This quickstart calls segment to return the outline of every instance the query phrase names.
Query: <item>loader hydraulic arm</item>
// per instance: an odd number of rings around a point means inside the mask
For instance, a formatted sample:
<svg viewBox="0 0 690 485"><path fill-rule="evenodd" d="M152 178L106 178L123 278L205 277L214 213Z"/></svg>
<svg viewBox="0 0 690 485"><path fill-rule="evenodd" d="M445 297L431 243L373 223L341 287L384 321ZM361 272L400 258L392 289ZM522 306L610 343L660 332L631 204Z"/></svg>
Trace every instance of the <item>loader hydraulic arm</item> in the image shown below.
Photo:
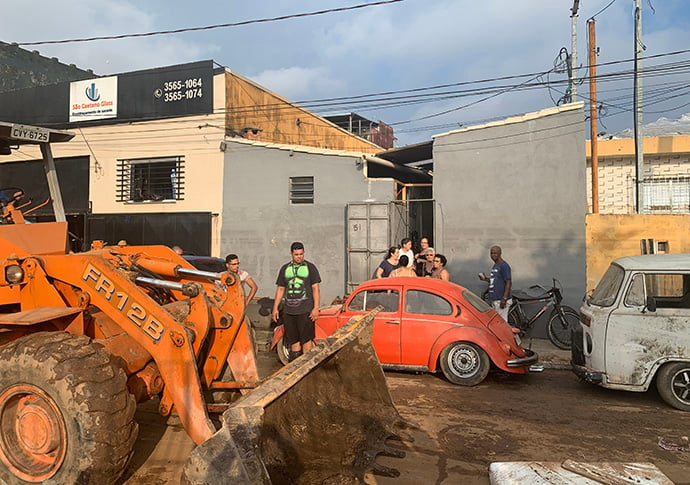
<svg viewBox="0 0 690 485"><path fill-rule="evenodd" d="M150 353L157 365L165 385L160 411L165 416L172 411L170 404L174 405L182 423L193 441L200 443L209 438L215 430L206 410L199 371L193 345L194 340L203 337L176 320L138 286L119 271L102 255L90 253L62 256L46 256L42 258L46 275L81 289L83 293L87 294L91 304L99 308ZM202 290L198 296L190 299L191 304L210 314L205 294ZM197 325L197 330L204 327Z"/></svg>

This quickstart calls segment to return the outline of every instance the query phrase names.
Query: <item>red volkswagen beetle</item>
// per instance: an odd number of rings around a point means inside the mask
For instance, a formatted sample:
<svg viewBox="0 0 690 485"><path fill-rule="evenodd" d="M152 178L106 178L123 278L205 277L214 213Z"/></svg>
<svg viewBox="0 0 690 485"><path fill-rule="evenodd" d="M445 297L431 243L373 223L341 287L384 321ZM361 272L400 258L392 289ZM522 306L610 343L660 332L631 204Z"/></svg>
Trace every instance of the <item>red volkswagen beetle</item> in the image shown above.
<svg viewBox="0 0 690 485"><path fill-rule="evenodd" d="M316 325L316 341L325 338L356 315L361 315L379 306L384 308L374 319L373 344L380 362L385 369L436 372L440 370L451 383L470 386L483 382L492 364L497 368L510 373L525 374L528 366L537 362L537 353L522 348L517 334L487 303L470 291L456 284L429 278L402 277L373 280L359 285L343 304L322 307ZM283 343L283 326L275 328L271 349L277 351L282 362L287 363L287 353Z"/></svg>

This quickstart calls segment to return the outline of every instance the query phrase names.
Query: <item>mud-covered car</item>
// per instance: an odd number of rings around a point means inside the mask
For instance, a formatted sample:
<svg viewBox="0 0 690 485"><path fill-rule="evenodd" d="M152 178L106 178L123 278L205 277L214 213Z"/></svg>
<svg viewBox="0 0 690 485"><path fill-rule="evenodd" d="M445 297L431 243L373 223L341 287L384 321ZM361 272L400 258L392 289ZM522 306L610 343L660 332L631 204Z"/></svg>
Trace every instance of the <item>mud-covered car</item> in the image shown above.
<svg viewBox="0 0 690 485"><path fill-rule="evenodd" d="M690 411L690 254L658 254L620 258L612 262L592 293L581 307L581 323L573 332L572 345L572 363L574 372L583 379L606 388L639 392L645 392L654 382L662 399L674 408Z"/></svg>
<svg viewBox="0 0 690 485"><path fill-rule="evenodd" d="M316 322L316 338L317 342L348 322L354 316L364 314L381 305L384 309L374 319L373 344L379 360L385 369L432 372L441 371L450 382L471 387L483 381L492 366L506 372L524 374L530 365L537 362L538 357L534 351L523 349L515 332L487 303L466 288L453 283L427 278L402 277L373 280L363 283L350 294L343 304L322 307ZM283 326L275 328L271 349L277 351L282 362L287 363L287 351L283 344Z"/></svg>

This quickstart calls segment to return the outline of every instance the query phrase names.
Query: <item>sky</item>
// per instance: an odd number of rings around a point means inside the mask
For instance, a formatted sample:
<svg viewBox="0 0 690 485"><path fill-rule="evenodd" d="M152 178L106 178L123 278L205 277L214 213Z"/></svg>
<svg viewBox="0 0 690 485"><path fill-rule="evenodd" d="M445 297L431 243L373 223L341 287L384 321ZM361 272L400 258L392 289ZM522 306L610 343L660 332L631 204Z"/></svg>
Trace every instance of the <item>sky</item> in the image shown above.
<svg viewBox="0 0 690 485"><path fill-rule="evenodd" d="M433 134L554 106L567 89L567 74L558 60L571 51L571 10L574 0L404 0L393 3L275 21L165 35L86 42L34 45L24 43L163 31L241 22L368 4L377 0L317 0L207 1L149 0L142 2L123 0L25 0L15 3L0 16L0 41L18 43L24 48L105 75L209 59L323 115L352 112L394 126L397 147L429 140ZM649 134L690 133L690 6L686 0L642 0L643 86L643 119ZM576 73L581 80L587 77L587 20L594 15L596 21L599 133L629 135L633 124L633 100L634 0L580 0L577 23ZM577 99L589 104L589 82L577 86Z"/></svg>

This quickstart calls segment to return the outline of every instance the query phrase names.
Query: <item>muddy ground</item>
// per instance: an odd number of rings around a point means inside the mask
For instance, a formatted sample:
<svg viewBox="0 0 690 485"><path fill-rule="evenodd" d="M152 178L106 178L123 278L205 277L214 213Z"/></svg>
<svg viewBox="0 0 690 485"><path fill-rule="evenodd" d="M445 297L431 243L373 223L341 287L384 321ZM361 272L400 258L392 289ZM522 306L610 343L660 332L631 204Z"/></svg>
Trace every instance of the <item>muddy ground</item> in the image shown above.
<svg viewBox="0 0 690 485"><path fill-rule="evenodd" d="M516 377L499 373L491 375L482 385L470 388L457 387L436 376L388 373L388 384L401 414L421 425L413 434L415 442L407 445L408 459L398 467L402 474L399 480L377 479L373 483L387 484L442 483L489 484L488 467L492 461L550 461L561 462L566 459L588 462L618 461L623 462L652 462L677 484L690 484L690 452L664 450L658 444L660 436L669 442L678 442L679 438L690 434L690 414L675 410L665 405L654 391L644 394L606 390L581 382L568 371L547 369L542 373ZM393 466L394 460L380 457L381 462Z"/></svg>
<svg viewBox="0 0 690 485"><path fill-rule="evenodd" d="M406 459L379 457L378 462L398 469L402 473L399 479L369 476L366 483L387 485L438 484L489 484L488 465L496 461L562 461L566 459L589 462L613 461L628 462L635 461L652 462L677 484L690 484L690 452L664 450L658 445L659 437L673 443L690 434L690 414L675 410L665 405L654 391L642 394L606 390L583 383L568 371L548 369L542 372L520 377L493 372L481 385L470 388L455 386L438 376L395 373L386 374L393 399L403 417L418 424L419 428L408 432L415 441L395 445L406 450ZM140 438L136 446L134 458L127 471L124 482L129 485L153 485L178 482L183 465L193 445L179 424L173 420L167 425L155 412L152 406L140 406L137 417L140 421Z"/></svg>

